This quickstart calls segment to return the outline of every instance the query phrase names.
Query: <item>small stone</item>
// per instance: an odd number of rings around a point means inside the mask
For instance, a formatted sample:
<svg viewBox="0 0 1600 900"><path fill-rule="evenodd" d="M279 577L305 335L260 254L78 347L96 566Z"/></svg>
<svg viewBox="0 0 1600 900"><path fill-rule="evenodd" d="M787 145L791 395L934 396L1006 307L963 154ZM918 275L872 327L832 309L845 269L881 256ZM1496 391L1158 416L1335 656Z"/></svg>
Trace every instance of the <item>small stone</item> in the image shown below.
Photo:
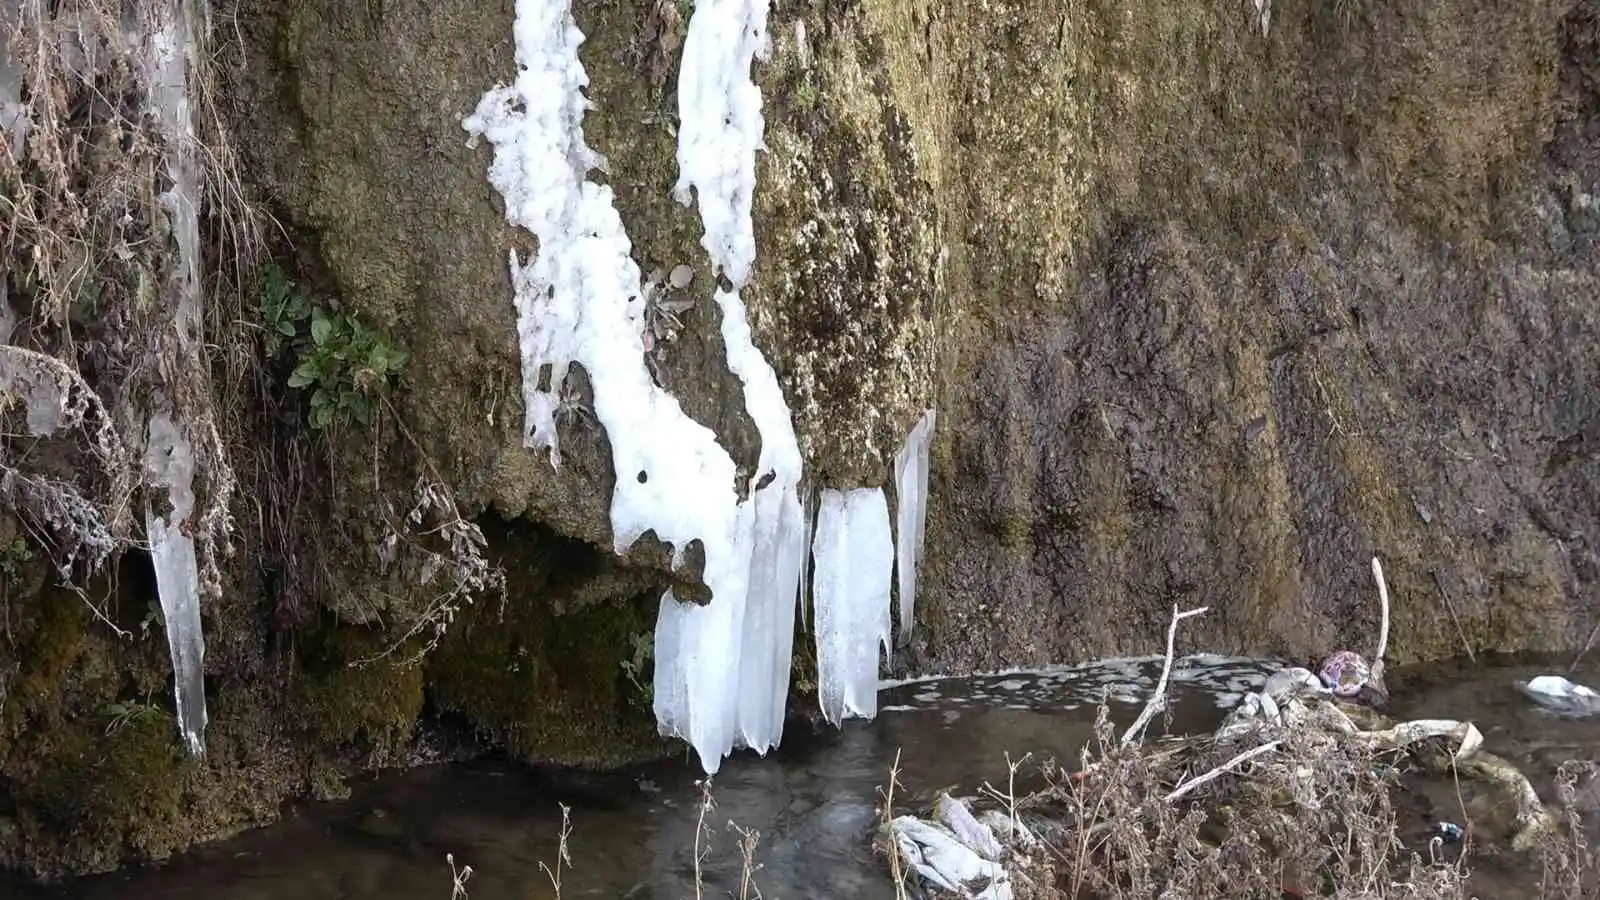
<svg viewBox="0 0 1600 900"><path fill-rule="evenodd" d="M692 283L694 276L694 271L692 267L686 264L680 264L671 271L669 278L669 282L672 288L680 290L686 288Z"/></svg>

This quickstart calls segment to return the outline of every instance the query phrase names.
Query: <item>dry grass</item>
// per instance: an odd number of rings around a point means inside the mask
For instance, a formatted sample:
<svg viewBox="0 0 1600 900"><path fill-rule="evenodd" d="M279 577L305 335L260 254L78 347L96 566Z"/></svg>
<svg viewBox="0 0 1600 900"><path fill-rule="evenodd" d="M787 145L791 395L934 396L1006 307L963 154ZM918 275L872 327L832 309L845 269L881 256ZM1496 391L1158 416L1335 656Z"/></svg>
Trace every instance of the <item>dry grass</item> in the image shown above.
<svg viewBox="0 0 1600 900"><path fill-rule="evenodd" d="M152 114L155 79L148 36L131 41L125 20L149 30L177 13L178 3L144 0L130 5L112 0L22 0L13 12L0 12L1 63L17 77L14 97L26 129L20 145L0 140L0 319L6 323L0 354L14 362L29 352L52 360L65 396L93 399L68 427L42 430L0 401L0 457L5 459L3 501L27 523L40 546L50 548L65 578L80 578L100 568L111 555L140 544L133 513L143 482L144 419L157 404L168 403L183 424L199 461L196 509L183 527L198 540L206 590L218 590L218 560L231 550L233 477L226 448L238 381L255 359L252 336L238 311L240 274L260 252L262 220L246 200L216 104L217 92L208 62L208 22L194 22L195 54L186 76L194 134L178 137ZM191 165L199 175L198 220L206 266L201 281L204 327L191 334L176 319L172 293L184 277L177 253L181 198L171 194L173 165ZM14 365L0 387L0 399L39 398L42 379L18 376Z"/></svg>
<svg viewBox="0 0 1600 900"><path fill-rule="evenodd" d="M1530 852L1518 853L1476 837L1469 821L1467 843L1448 846L1440 836L1423 837L1424 821L1395 805L1403 781L1418 770L1413 761L1449 749L1423 742L1401 752L1345 740L1315 729L1299 729L1239 753L1240 746L1209 738L1126 744L1120 741L1102 707L1094 746L1086 747L1072 772L1046 765L1047 787L1023 797L988 786L973 807L998 808L1020 833L1008 835L997 823L993 830L1006 850L1003 860L1015 900L1154 900L1158 898L1431 898L1463 900L1472 895L1554 899L1597 896L1595 856L1574 808L1575 783L1597 772L1594 763L1568 763L1561 768L1556 798L1566 818ZM892 809L886 804L880 848L900 897L953 895L932 890L887 838ZM1498 891L1508 879L1520 882L1514 894L1483 894L1468 882L1475 860L1493 860Z"/></svg>

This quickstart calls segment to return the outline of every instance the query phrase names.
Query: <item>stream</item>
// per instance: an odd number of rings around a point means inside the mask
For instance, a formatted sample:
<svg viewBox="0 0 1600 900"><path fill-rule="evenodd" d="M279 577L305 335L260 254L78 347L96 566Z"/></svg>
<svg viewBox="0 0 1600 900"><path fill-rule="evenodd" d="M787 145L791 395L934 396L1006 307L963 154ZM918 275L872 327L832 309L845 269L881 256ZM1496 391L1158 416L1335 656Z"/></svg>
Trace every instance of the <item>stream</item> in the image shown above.
<svg viewBox="0 0 1600 900"><path fill-rule="evenodd" d="M446 856L475 870L465 886L472 900L542 900L556 896L540 864L556 863L563 802L571 807L570 863L565 868L561 896L677 900L695 897L696 834L700 816L699 772L688 758L605 775L550 775L503 763L452 764L393 773L358 781L347 800L296 807L279 823L148 866L46 886L5 885L20 900L110 900L114 898L228 898L232 900L451 900L453 878ZM792 724L781 748L762 759L743 752L727 760L714 781L714 809L705 815L702 870L706 897L739 896L741 857L737 827L759 832L754 880L764 899L828 897L893 900L894 890L869 845L882 789L898 754L900 770L896 809L928 801L940 789L972 791L986 781L1005 790L1010 759L1028 757L1017 773L1018 791L1039 783L1038 762L1053 756L1069 766L1092 735L1096 703L1105 694L1116 723L1131 724L1160 673L1159 658L958 679L911 681L882 690L877 720L815 730ZM1473 719L1490 749L1519 763L1548 803L1555 767L1566 758L1600 758L1600 720L1562 719L1537 709L1513 687L1513 681L1561 667L1473 666L1391 674L1393 716ZM1258 687L1274 663L1202 655L1181 660L1174 670L1169 730L1187 734L1212 729L1245 691ZM1454 792L1424 788L1405 792L1401 841L1423 849L1430 821L1465 819ZM1483 899L1527 896L1528 860L1492 858L1475 862L1474 889ZM1591 671L1572 676L1595 683Z"/></svg>

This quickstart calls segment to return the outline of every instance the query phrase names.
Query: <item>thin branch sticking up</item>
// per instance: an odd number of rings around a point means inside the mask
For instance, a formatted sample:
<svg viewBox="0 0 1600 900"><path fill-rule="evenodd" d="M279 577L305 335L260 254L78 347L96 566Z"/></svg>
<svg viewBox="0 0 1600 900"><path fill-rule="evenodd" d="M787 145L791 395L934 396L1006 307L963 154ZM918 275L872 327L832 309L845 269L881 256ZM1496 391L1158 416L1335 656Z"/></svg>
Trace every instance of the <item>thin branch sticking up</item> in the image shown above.
<svg viewBox="0 0 1600 900"><path fill-rule="evenodd" d="M1386 655L1390 618L1390 608L1389 597L1381 564L1375 555L1372 560L1372 571L1378 588L1381 611L1381 623L1378 643L1373 662L1373 666L1381 666Z"/></svg>
<svg viewBox="0 0 1600 900"><path fill-rule="evenodd" d="M1150 721L1165 705L1165 695L1175 654L1175 637L1178 624L1181 620L1200 615L1208 611L1209 607L1200 607L1180 612L1174 603L1172 614L1167 633L1166 652L1162 673L1152 695L1138 718L1123 735L1121 742L1124 746L1131 743L1142 734Z"/></svg>

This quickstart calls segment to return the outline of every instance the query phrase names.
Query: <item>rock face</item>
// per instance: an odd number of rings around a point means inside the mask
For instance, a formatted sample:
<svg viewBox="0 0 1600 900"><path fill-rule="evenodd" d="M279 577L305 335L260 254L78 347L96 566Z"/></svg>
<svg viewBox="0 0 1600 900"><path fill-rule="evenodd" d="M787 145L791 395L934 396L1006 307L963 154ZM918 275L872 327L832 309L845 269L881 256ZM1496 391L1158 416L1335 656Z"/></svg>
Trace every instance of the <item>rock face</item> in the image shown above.
<svg viewBox="0 0 1600 900"><path fill-rule="evenodd" d="M1595 412L1588 385L1600 345L1596 308L1597 81L1595 4L1534 4L1516 10L1468 1L1413 16L1379 5L1274 8L1267 37L1232 19L1232 11L1153 13L1123 22L1065 16L1037 60L993 37L966 85L992 102L974 109L969 143L988 165L968 170L970 303L947 329L964 337L944 345L940 402L947 420L933 472L927 665L978 666L1154 650L1171 603L1214 607L1184 632L1186 645L1224 652L1317 653L1336 644L1368 649L1376 642L1377 604L1365 561L1382 556L1396 603L1391 658L1401 661L1580 644L1594 621ZM1060 92L1017 90L1026 81L1076 86ZM1012 14L1036 23L1040 12L1012 3Z"/></svg>
<svg viewBox="0 0 1600 900"><path fill-rule="evenodd" d="M955 670L1154 651L1172 603L1214 606L1182 636L1187 649L1297 654L1373 642L1377 622L1366 560L1382 556L1395 598L1394 660L1579 644L1593 622L1598 427L1589 384L1600 353L1594 298L1600 288L1600 4L1442 0L1420 12L1367 2L1278 5L1265 32L1248 5L1160 1L1132 9L1014 0L972 7L921 0L816 1L772 10L772 55L756 65L768 128L755 191L758 265L746 295L754 336L784 385L814 488L885 485L893 453L927 405L939 408L913 668ZM152 643L118 644L45 584L43 561L18 566L3 662L13 673L0 752L16 809L0 811L0 859L43 872L78 871L156 855L268 818L283 795L336 793L349 772L407 761L419 721L453 721L529 760L599 766L663 752L648 714L649 633L663 588L693 596L696 577L647 540L622 559L611 553L609 447L575 374L561 425L562 469L523 447L520 372L506 254L532 242L512 228L460 123L486 89L513 76L512 2L240 2L219 37L220 75L246 190L279 220L273 250L316 304L358 317L411 354L374 427L307 437L282 356L264 359L260 390L221 400L249 410L253 431L235 441L245 537L226 599L206 611L211 724L205 761L182 760L158 708L105 728L94 715L131 691L162 697L162 657ZM594 108L584 120L645 273L694 267L683 297L696 301L649 351L652 371L749 471L760 443L725 361L696 212L673 201L677 54L689 5L668 0L595 0L576 7ZM444 605L415 560L392 562L387 536L426 485L442 485L507 577L504 594ZM119 587L120 622L138 628L151 587L130 576Z"/></svg>

